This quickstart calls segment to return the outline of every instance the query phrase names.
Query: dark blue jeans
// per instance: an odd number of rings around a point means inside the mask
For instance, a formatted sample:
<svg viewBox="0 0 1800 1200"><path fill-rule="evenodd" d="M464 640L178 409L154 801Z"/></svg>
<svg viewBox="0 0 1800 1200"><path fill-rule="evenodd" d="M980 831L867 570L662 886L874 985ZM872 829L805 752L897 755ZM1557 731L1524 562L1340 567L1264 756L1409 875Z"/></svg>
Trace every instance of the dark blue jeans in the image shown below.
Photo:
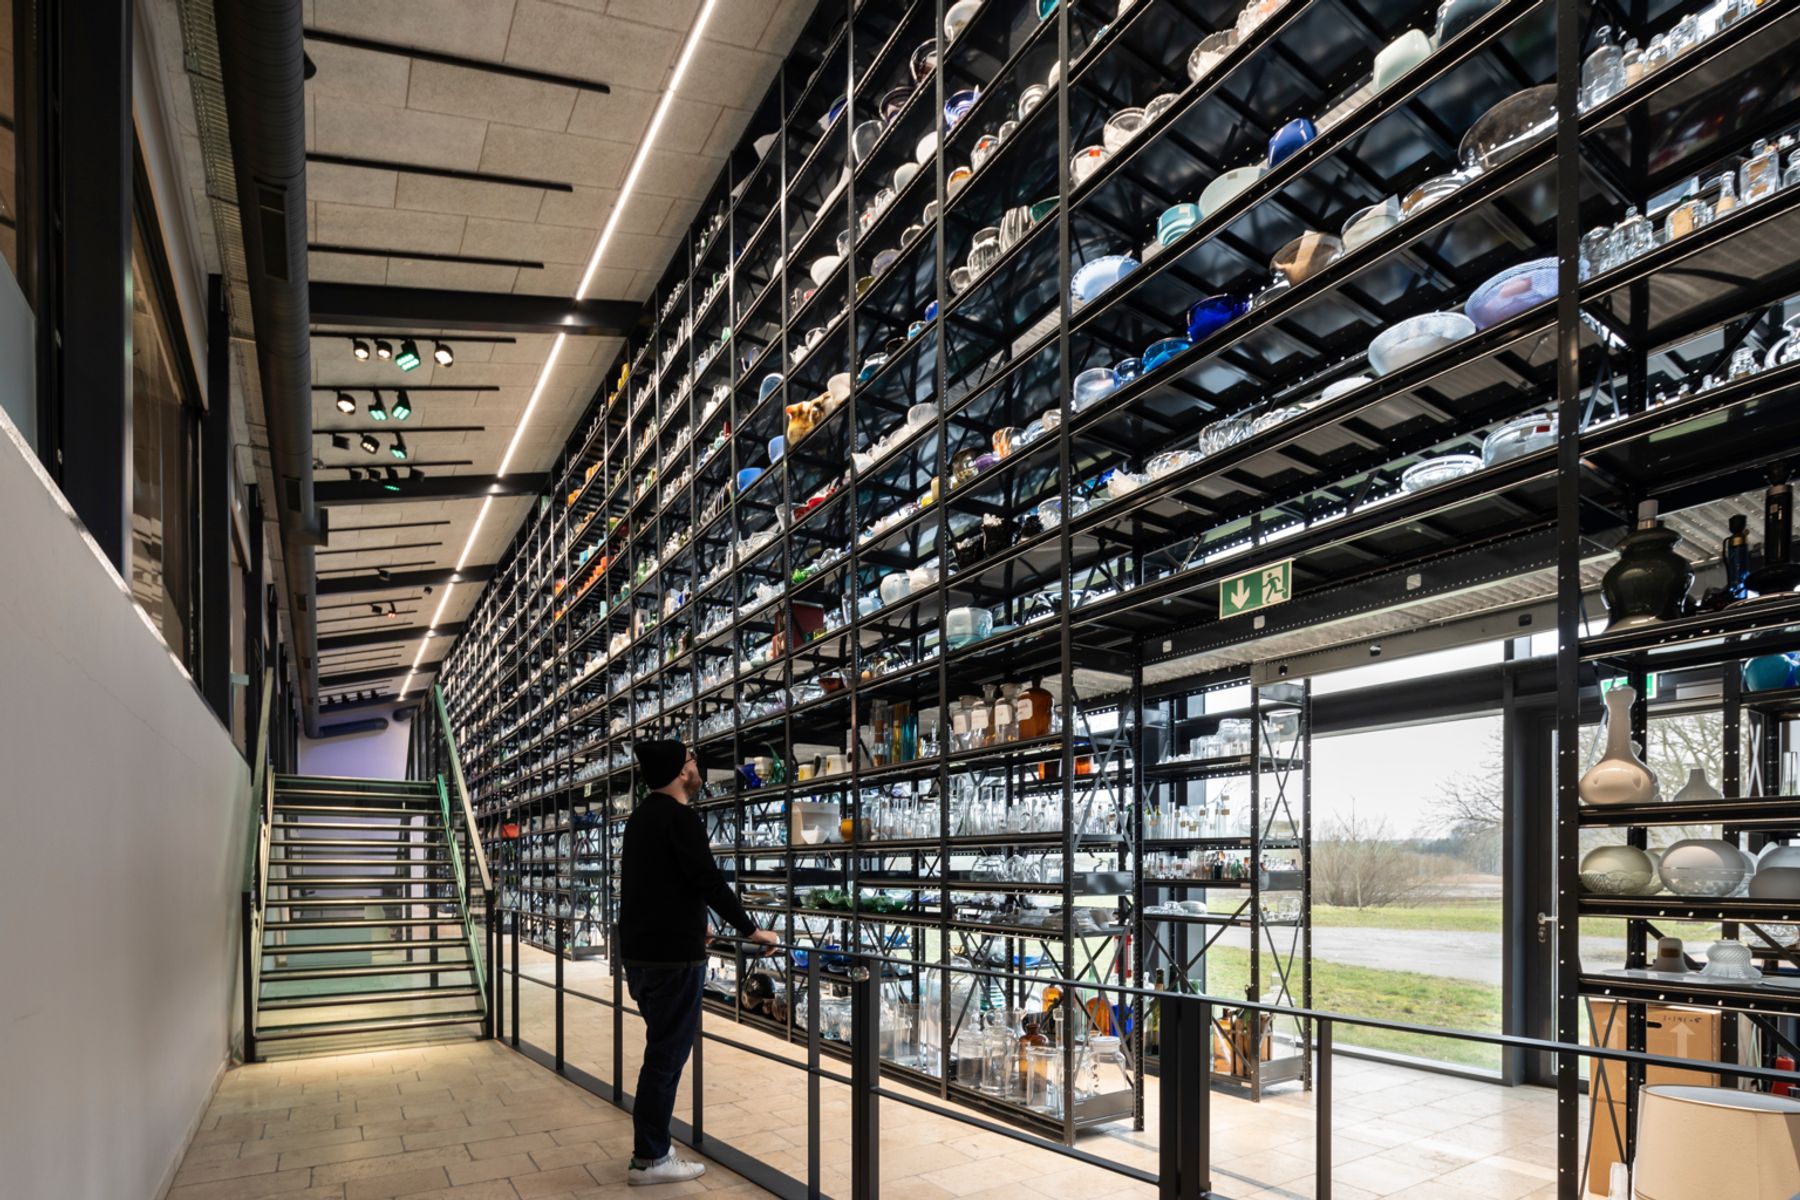
<svg viewBox="0 0 1800 1200"><path fill-rule="evenodd" d="M645 1164L669 1153L671 1144L670 1126L680 1079L700 1025L704 967L700 965L671 965L627 964L626 973L630 993L643 1017L647 1041L633 1105L634 1157Z"/></svg>

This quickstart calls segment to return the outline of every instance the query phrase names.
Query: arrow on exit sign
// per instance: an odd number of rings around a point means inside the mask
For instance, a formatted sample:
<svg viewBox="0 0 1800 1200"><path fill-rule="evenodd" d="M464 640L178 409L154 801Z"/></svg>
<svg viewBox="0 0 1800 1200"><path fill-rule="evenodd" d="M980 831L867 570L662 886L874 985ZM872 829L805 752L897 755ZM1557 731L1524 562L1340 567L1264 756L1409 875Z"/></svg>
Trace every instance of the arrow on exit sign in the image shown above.
<svg viewBox="0 0 1800 1200"><path fill-rule="evenodd" d="M1223 618L1239 615L1284 602L1291 598L1293 560L1290 559L1224 579L1219 583L1219 616Z"/></svg>

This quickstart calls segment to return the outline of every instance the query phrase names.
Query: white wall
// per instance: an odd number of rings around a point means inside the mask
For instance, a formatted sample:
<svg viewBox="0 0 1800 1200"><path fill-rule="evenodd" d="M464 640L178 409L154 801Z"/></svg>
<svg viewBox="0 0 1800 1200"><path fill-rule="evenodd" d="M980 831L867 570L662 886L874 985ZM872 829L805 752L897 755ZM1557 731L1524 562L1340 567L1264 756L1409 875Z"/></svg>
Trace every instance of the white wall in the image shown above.
<svg viewBox="0 0 1800 1200"><path fill-rule="evenodd" d="M247 765L5 417L0 415L0 805L0 1157L0 1195L68 1200L150 1200L167 1184L228 1057L237 1013L238 911L248 826Z"/></svg>
<svg viewBox="0 0 1800 1200"><path fill-rule="evenodd" d="M374 707L367 709L354 709L321 719L324 726L340 723L348 724L371 719L386 719L389 724L382 730L317 739L302 737L297 749L298 773L305 775L399 780L406 778L411 722L394 719L391 708Z"/></svg>

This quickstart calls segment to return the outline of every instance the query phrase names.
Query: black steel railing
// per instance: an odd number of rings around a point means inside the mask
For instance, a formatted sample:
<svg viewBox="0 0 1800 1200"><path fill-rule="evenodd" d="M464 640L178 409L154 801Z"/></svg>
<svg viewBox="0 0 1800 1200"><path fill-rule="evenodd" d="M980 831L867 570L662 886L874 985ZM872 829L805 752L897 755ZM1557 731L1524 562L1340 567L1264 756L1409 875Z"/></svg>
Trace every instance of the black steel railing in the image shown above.
<svg viewBox="0 0 1800 1200"><path fill-rule="evenodd" d="M258 708L258 726L250 761L251 777L245 806L253 806L248 825L245 877L240 908L242 1014L243 1024L243 1058L246 1063L254 1060L262 956L261 949L272 833L275 773L270 760L269 732L275 672L271 669L264 672Z"/></svg>
<svg viewBox="0 0 1800 1200"><path fill-rule="evenodd" d="M933 968L945 977L956 974L1033 987L1060 987L1065 996L1102 993L1126 1004L1156 1005L1160 1018L1160 1079L1158 1105L1146 1117L1156 1132L1158 1160L1154 1171L1037 1133L956 1103L903 1088L884 1071L881 1024L883 968L917 964L879 954L843 952L848 969L828 971L816 946L782 946L778 951L807 951L804 973L807 1000L800 1059L775 1052L728 1033L700 1030L690 1063L691 1116L674 1124L674 1134L713 1160L781 1196L814 1200L822 1195L822 1083L830 1082L850 1089L850 1200L872 1200L880 1194L881 1102L893 1102L1157 1187L1160 1200L1223 1200L1230 1194L1216 1189L1212 1098L1217 1077L1213 1051L1224 1014L1291 1019L1312 1030L1314 1198L1329 1200L1333 1193L1334 1059L1340 1026L1549 1055L1571 1071L1583 1060L1725 1075L1751 1086L1796 1082L1790 1071L1504 1034L1466 1031L1220 996L1062 978L973 965ZM706 1132L706 1043L797 1070L804 1077L807 1108L806 1177L800 1180ZM611 1081L519 1039L518 998L520 980L555 987L518 970L514 947L512 1044L600 1096L630 1111L623 1051L626 1016L642 1016L626 997L622 966L613 964L611 996L564 987L560 993L612 1009ZM848 1044L834 1042L822 1030L820 999L828 986L847 996L850 1009ZM826 1065L827 1054L848 1057L848 1072ZM1582 1182L1565 1180L1562 1195L1581 1196ZM1074 1102L1075 1082L1063 1077L1064 1104ZM758 961L754 955L740 953L739 967ZM1246 1192L1266 1185L1242 1179ZM557 1008L558 1048L563 1017Z"/></svg>

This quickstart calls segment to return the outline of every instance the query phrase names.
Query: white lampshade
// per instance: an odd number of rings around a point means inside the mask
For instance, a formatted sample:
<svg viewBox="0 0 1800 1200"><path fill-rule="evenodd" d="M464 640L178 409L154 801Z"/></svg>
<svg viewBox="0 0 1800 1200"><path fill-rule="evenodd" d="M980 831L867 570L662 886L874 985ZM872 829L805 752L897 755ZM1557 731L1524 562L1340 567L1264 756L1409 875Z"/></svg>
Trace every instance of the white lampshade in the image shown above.
<svg viewBox="0 0 1800 1200"><path fill-rule="evenodd" d="M1722 1200L1727 1197L1788 1199L1800 1193L1800 1101L1763 1093L1683 1085L1653 1085L1642 1088L1633 1183L1636 1200Z"/></svg>

